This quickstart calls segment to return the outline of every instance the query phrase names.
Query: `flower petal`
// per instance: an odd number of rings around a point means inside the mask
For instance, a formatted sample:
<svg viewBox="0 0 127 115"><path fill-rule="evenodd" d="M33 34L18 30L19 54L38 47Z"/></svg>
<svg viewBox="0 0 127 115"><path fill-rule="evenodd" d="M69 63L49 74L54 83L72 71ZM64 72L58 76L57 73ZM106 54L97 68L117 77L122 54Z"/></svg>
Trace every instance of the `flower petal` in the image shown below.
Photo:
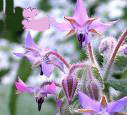
<svg viewBox="0 0 127 115"><path fill-rule="evenodd" d="M74 15L73 16L80 25L83 25L88 18L87 11L85 6L83 2L83 0L77 0L76 7L75 8Z"/></svg>
<svg viewBox="0 0 127 115"><path fill-rule="evenodd" d="M29 31L25 40L25 47L29 49L30 48L35 49L39 47L35 44L34 40L33 40L31 35Z"/></svg>
<svg viewBox="0 0 127 115"><path fill-rule="evenodd" d="M55 18L49 17L50 21L50 25L53 27L54 27L60 31L67 31L71 30L71 26L69 22L64 22L60 23L55 20Z"/></svg>
<svg viewBox="0 0 127 115"><path fill-rule="evenodd" d="M95 29L98 33L98 30L100 32L104 32L105 31L115 23L117 22L115 21L114 21L106 23L103 23L99 20L101 19L96 19L98 20L93 21L91 25L89 26L89 30Z"/></svg>
<svg viewBox="0 0 127 115"><path fill-rule="evenodd" d="M28 87L19 77L18 82L16 82L16 89L17 89L19 93L24 93L25 92L32 93L32 88Z"/></svg>
<svg viewBox="0 0 127 115"><path fill-rule="evenodd" d="M78 95L80 102L81 106L85 109L89 109L97 112L100 110L100 103L96 101L93 100L83 93L79 91L78 94Z"/></svg>
<svg viewBox="0 0 127 115"><path fill-rule="evenodd" d="M56 58L53 62L53 64L57 67L63 72L64 72L64 64L61 60L57 59Z"/></svg>
<svg viewBox="0 0 127 115"><path fill-rule="evenodd" d="M47 85L47 89L46 87L48 93L53 94L57 93L56 92L56 85L53 83L49 84L51 85Z"/></svg>
<svg viewBox="0 0 127 115"><path fill-rule="evenodd" d="M43 63L42 66L42 70L44 74L48 77L50 77L50 76L52 73L54 69L54 65L53 64L49 64Z"/></svg>
<svg viewBox="0 0 127 115"><path fill-rule="evenodd" d="M21 58L25 55L23 53L14 53L15 56L16 54L16 56Z"/></svg>
<svg viewBox="0 0 127 115"><path fill-rule="evenodd" d="M107 109L108 112L125 112L126 111L127 112L127 97L125 97L121 99L114 102L112 102L108 104ZM126 107L126 110L125 110ZM124 110L125 110L125 111Z"/></svg>
<svg viewBox="0 0 127 115"><path fill-rule="evenodd" d="M26 58L34 65L40 65L41 61L41 57L34 52L30 51L31 52L27 52L25 55Z"/></svg>

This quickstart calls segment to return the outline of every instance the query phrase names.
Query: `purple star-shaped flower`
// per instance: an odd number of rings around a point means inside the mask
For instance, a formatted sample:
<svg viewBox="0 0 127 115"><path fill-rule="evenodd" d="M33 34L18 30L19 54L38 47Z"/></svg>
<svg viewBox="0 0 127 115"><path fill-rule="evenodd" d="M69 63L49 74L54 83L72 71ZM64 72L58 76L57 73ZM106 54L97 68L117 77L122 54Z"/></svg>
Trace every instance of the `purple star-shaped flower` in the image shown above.
<svg viewBox="0 0 127 115"><path fill-rule="evenodd" d="M84 114L85 115L85 112L93 114L92 113L96 114L95 113L98 115L98 114L101 115L111 115L108 113L119 112L123 112L127 111L127 97L125 97L119 100L113 102L107 103L107 100L105 96L102 96L101 100L100 102L93 100L83 93L79 91L78 94L78 98L79 96L80 103L83 108L84 109L79 109L75 111L78 112L83 112Z"/></svg>
<svg viewBox="0 0 127 115"><path fill-rule="evenodd" d="M77 37L80 44L81 49L82 47L87 45L90 41L90 37L89 32L91 32L99 34L104 31L111 26L114 22L110 22L105 24L100 21L100 19L93 18L89 18L87 14L87 11L82 0L77 0L76 6L75 8L74 15L71 17L63 17L67 20L65 22L61 23L57 22L54 17L53 19L51 16L50 21L51 25L60 31L68 31L70 32L66 35L69 35L75 33L77 34Z"/></svg>
<svg viewBox="0 0 127 115"><path fill-rule="evenodd" d="M16 82L16 89L17 89L19 94L27 93L32 94L34 94L34 96L36 100L36 101L38 104L38 110L40 111L41 110L41 106L44 101L45 97L47 97L48 94L55 94L56 92L56 87L55 83L52 82L49 84L38 86L33 87L27 86L19 77L18 82Z"/></svg>
<svg viewBox="0 0 127 115"><path fill-rule="evenodd" d="M26 38L25 43L26 52L24 53L14 53L16 56L21 57L25 56L34 66L40 66L41 70L40 74L43 75L43 74L47 76L48 78L51 75L55 67L57 67L62 71L64 71L64 66L62 61L53 55L54 56L50 55L50 56L45 54L48 54L46 53L53 50L47 49L42 49L37 46L31 36L29 32Z"/></svg>

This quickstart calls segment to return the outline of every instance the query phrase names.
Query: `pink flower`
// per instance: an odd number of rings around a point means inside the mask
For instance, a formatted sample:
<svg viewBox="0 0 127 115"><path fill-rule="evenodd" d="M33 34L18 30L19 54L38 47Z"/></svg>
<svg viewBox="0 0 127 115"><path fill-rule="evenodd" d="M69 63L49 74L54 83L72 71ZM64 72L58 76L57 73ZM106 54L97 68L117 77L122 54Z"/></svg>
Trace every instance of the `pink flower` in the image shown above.
<svg viewBox="0 0 127 115"><path fill-rule="evenodd" d="M37 103L38 103L38 110L40 111L41 110L41 106L44 101L44 99L48 96L46 95L52 94L56 94L56 87L55 83L51 82L48 82L48 84L46 83L47 84L43 83L42 85L38 86L27 86L19 77L18 82L16 82L16 88L20 94L24 93L28 93L34 95L35 98Z"/></svg>
<svg viewBox="0 0 127 115"><path fill-rule="evenodd" d="M18 78L18 82L16 82L16 89L17 89L19 93L29 92L30 94L32 91L32 89L25 84L20 78Z"/></svg>

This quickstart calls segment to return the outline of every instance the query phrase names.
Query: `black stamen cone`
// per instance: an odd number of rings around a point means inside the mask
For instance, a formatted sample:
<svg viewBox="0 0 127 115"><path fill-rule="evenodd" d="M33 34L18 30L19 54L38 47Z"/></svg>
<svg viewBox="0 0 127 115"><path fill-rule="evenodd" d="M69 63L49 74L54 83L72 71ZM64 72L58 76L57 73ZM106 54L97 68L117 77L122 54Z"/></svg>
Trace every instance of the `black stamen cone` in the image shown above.
<svg viewBox="0 0 127 115"><path fill-rule="evenodd" d="M41 109L42 103L45 101L43 100L45 99L41 98L39 99L38 100L38 111L42 110Z"/></svg>
<svg viewBox="0 0 127 115"><path fill-rule="evenodd" d="M83 38L83 34L80 33L78 36L79 43L81 50L82 48Z"/></svg>
<svg viewBox="0 0 127 115"><path fill-rule="evenodd" d="M43 75L42 66L40 64L40 75Z"/></svg>

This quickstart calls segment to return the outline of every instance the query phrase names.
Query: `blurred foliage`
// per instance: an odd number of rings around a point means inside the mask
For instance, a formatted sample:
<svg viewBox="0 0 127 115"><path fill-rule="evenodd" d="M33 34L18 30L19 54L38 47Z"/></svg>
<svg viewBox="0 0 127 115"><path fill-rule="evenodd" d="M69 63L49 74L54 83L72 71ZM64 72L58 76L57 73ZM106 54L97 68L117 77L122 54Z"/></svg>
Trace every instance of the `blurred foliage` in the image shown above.
<svg viewBox="0 0 127 115"><path fill-rule="evenodd" d="M1 69L0 72L0 78L7 74L8 74L8 73L10 70L10 68L6 69Z"/></svg>
<svg viewBox="0 0 127 115"><path fill-rule="evenodd" d="M22 78L21 79L25 82L31 74L32 70L30 62L29 62L24 58L22 59L21 59L18 69L16 76L17 79L18 76ZM9 107L11 115L16 115L16 109L17 97L15 84L13 84L12 87L10 97Z"/></svg>
<svg viewBox="0 0 127 115"><path fill-rule="evenodd" d="M0 32L0 39L4 39L3 38L11 42L17 43L21 43L22 40L21 39L23 31L15 32L11 32L7 31L9 32L5 31L4 32Z"/></svg>
<svg viewBox="0 0 127 115"><path fill-rule="evenodd" d="M51 10L52 7L50 3L49 4L49 0L40 0L38 4L39 8L44 11L47 12L50 10Z"/></svg>
<svg viewBox="0 0 127 115"><path fill-rule="evenodd" d="M108 82L110 86L117 90L122 92L127 93L127 78L126 80L124 79L119 80L117 79L110 79Z"/></svg>
<svg viewBox="0 0 127 115"><path fill-rule="evenodd" d="M117 72L121 71L124 71L127 67L127 57L123 56L117 56L115 60L114 65L113 67L114 71L119 71Z"/></svg>

